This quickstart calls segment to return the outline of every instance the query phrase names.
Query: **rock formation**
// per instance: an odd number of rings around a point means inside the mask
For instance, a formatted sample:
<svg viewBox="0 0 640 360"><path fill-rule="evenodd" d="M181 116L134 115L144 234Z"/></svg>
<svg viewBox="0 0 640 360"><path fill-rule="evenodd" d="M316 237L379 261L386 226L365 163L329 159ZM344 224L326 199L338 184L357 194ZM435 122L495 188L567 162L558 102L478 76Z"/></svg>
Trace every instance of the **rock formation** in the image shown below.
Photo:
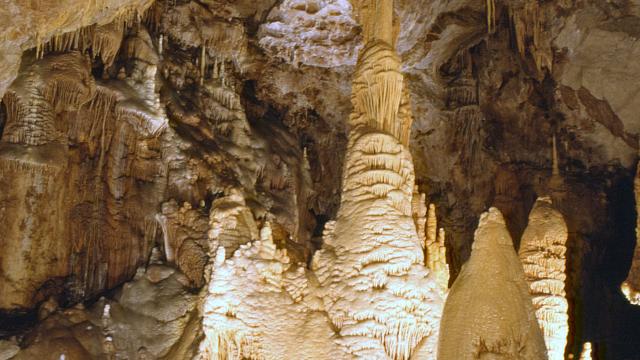
<svg viewBox="0 0 640 360"><path fill-rule="evenodd" d="M533 299L534 310L544 336L550 360L563 360L569 331L568 304L566 297L565 285L567 227L562 216L554 207L550 198L542 197L537 200L529 216L529 222L523 234L518 253L524 269L526 279L529 285L529 291Z"/></svg>
<svg viewBox="0 0 640 360"><path fill-rule="evenodd" d="M194 341L198 325L195 296L188 291L189 281L185 276L172 268L161 264L152 264L144 271L140 271L132 281L125 284L121 292L113 299L102 298L89 308L85 308L82 304L56 312L46 318L22 345L25 349L17 352L11 359L24 360L41 357L55 359L133 358L142 359L156 359L160 358L179 359L191 358L189 344Z"/></svg>
<svg viewBox="0 0 640 360"><path fill-rule="evenodd" d="M262 359L280 359L296 351L298 358L331 359L407 359L414 355L426 358L434 358L442 298L435 278L423 264L423 254L413 215L414 182L412 161L407 149L411 119L399 59L391 47L392 1L369 1L356 5L364 25L365 46L360 55L354 78L352 101L354 110L349 122L350 130L344 170L342 199L336 220L325 225L322 248L314 257L310 271L291 263L286 251L276 249L268 222L261 230L261 240L242 246L226 261L226 247L218 247L204 305L204 329L206 337L200 348L202 358L248 357ZM246 230L250 223L220 221L221 228L210 236L220 244L226 233ZM374 23L381 24L378 32L374 31ZM433 257L442 256L438 252L434 249Z"/></svg>
<svg viewBox="0 0 640 360"><path fill-rule="evenodd" d="M547 359L547 353L542 333L537 321L522 266L514 249L502 215L495 207L481 215L475 235L471 256L450 289L442 317L438 350L438 360L460 359L507 358L512 359Z"/></svg>
<svg viewBox="0 0 640 360"><path fill-rule="evenodd" d="M632 264L626 279L621 286L621 290L630 303L636 305L640 305L640 241L637 240L640 239L640 215L637 215L636 222L636 244L632 259ZM634 182L634 189L636 209L636 213L640 214L640 166L638 166Z"/></svg>
<svg viewBox="0 0 640 360"><path fill-rule="evenodd" d="M72 279L66 286L75 297L84 298L117 285L133 275L137 266L146 258L156 231L156 223L150 212L166 184L158 180L165 170L159 162L158 133L167 124L162 111L143 103L155 94L155 87L145 93L136 85L144 82L144 76L154 78L154 64L146 64L134 68L131 86L124 81L113 83L96 83L91 75L89 57L79 52L72 52L24 62L21 74L8 90L4 98L8 111L0 157L2 180L13 191L3 193L2 200L3 221L0 225L5 235L0 242L4 248L11 249L13 256L1 255L2 272L0 287L6 295L0 302L0 309L7 311L27 309L48 296L61 293L50 286L71 275ZM100 228L108 227L117 229L106 243ZM140 241L128 241L133 237Z"/></svg>
<svg viewBox="0 0 640 360"><path fill-rule="evenodd" d="M549 194L564 218L571 241L566 246L566 293L571 331L564 354L577 359L588 340L599 357L634 359L640 351L640 308L623 298L639 301L634 283L635 209L632 193L640 132L639 67L640 5L630 0L494 1L340 0L0 0L0 229L0 358L154 358L183 359L245 355L256 358L434 358L441 304L469 258L479 217L491 203L501 211L517 249L530 213L539 194Z"/></svg>
<svg viewBox="0 0 640 360"><path fill-rule="evenodd" d="M590 342L587 342L583 344L583 346L582 351L580 356L580 360L591 360L592 358L592 346Z"/></svg>

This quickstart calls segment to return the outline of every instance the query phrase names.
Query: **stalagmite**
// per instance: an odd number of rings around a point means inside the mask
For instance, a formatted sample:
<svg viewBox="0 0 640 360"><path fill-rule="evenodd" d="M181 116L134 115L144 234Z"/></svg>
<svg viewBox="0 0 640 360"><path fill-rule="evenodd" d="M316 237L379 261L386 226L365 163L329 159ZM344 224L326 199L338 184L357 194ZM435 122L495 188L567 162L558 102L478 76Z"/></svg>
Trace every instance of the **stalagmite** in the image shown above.
<svg viewBox="0 0 640 360"><path fill-rule="evenodd" d="M529 223L523 234L519 251L519 256L522 262L537 318L543 333L550 360L563 360L569 330L568 317L568 304L565 292L566 243L568 235L567 227L561 214L554 208L550 198L544 197L537 200L529 216Z"/></svg>
<svg viewBox="0 0 640 360"><path fill-rule="evenodd" d="M349 121L349 138L343 174L343 192L336 220L326 224L323 234L323 247L313 257L310 270L292 264L286 252L275 248L268 221L262 228L260 240L241 245L237 251L221 245L225 237L247 227L252 217L247 213L243 224L235 220L229 205L213 203L210 234L213 263L207 292L204 296L204 340L200 346L200 358L226 359L231 358L278 359L289 358L295 353L296 359L379 359L406 360L410 358L434 359L443 295L436 273L425 266L423 249L425 233L419 235L416 228L426 229L424 198L415 191L413 163L407 147L412 118L399 59L393 48L392 0L366 0L356 3L364 28L365 42L354 76L352 101L354 109ZM434 261L442 265L443 246L438 246L433 255ZM438 242L434 223L433 244Z"/></svg>
<svg viewBox="0 0 640 360"><path fill-rule="evenodd" d="M515 251L502 214L496 208L492 208L480 216L479 224L475 234L470 258L463 266L461 271L451 288L443 311L438 349L438 359L444 360L497 358L514 359L547 359L545 344L540 327L538 325L522 266Z"/></svg>
<svg viewBox="0 0 640 360"><path fill-rule="evenodd" d="M202 85L204 81L205 76L206 64L206 47L204 44L202 47L201 45L200 65L200 85Z"/></svg>
<svg viewBox="0 0 640 360"><path fill-rule="evenodd" d="M580 356L580 360L592 360L592 346L590 342L585 342L583 345L582 351Z"/></svg>
<svg viewBox="0 0 640 360"><path fill-rule="evenodd" d="M438 228L436 213L436 208L434 204L429 204L426 227L425 250L425 264L434 274L442 294L446 294L448 290L449 274L449 268L446 259L445 232L443 228Z"/></svg>
<svg viewBox="0 0 640 360"><path fill-rule="evenodd" d="M412 198L414 194L413 164L407 148L411 119L398 57L393 49L392 1L361 1L356 6L363 28L365 44L360 56L354 76L352 95L354 110L350 118L350 131L343 176L343 190L340 209L333 229L325 239L325 247L315 256L312 268L319 275L321 285L329 292L328 314L343 339L341 345L345 352L357 358L376 359L407 359L415 353L424 358L435 357L435 342L442 299L433 274L424 267L422 247L412 216Z"/></svg>
<svg viewBox="0 0 640 360"><path fill-rule="evenodd" d="M636 305L640 305L640 241L637 240L640 239L640 215L636 219L636 245L633 256L630 270L626 279L621 286L621 290L630 303ZM635 201L637 213L640 214L640 166L637 167L634 185Z"/></svg>

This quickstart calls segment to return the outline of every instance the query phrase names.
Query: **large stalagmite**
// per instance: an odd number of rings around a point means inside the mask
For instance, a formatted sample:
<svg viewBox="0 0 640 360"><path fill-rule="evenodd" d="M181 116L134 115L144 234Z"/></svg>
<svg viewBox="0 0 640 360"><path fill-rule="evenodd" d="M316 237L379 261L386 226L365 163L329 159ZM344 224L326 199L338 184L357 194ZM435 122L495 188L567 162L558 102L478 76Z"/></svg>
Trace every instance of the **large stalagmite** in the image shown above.
<svg viewBox="0 0 640 360"><path fill-rule="evenodd" d="M622 284L620 288L631 304L640 305L640 241L637 240L640 239L640 215L637 214L636 225L636 245L633 256L631 267L626 279ZM634 188L636 209L636 213L640 214L640 164L636 171L636 176L634 182Z"/></svg>
<svg viewBox="0 0 640 360"><path fill-rule="evenodd" d="M542 333L538 325L522 266L515 251L502 214L495 207L481 215L475 237L470 258L463 266L461 271L450 290L442 317L438 350L438 359L445 360L470 359L547 359L546 350Z"/></svg>
<svg viewBox="0 0 640 360"><path fill-rule="evenodd" d="M325 224L322 249L314 256L310 271L299 264L292 264L285 250L277 250L274 246L269 223L265 223L259 241L243 245L227 261L224 248L218 245L210 282L203 302L205 338L200 347L201 358L249 357L256 359L283 359L295 354L298 359L406 359L413 358L434 359L442 301L441 289L435 276L424 264L423 247L414 222L414 173L412 159L407 147L412 120L399 59L393 48L392 0L369 0L356 3L364 27L365 47L361 52L354 77L352 101L354 109L349 122L350 130L343 175L343 187L340 208L336 220ZM209 235L215 244L220 244L225 231L238 232L230 221L229 226Z"/></svg>
<svg viewBox="0 0 640 360"><path fill-rule="evenodd" d="M324 239L326 245L314 260L314 268L328 294L328 315L342 338L341 345L347 353L366 359L379 358L406 359L418 348L422 357L433 357L441 303L441 297L434 277L424 268L422 248L412 217L412 202L414 182L413 162L407 147L412 119L400 69L400 60L392 47L392 1L362 1L358 8L366 44L360 54L353 81L352 100L354 109L350 119L350 129L344 169L341 204L335 225L330 235Z"/></svg>
<svg viewBox="0 0 640 360"><path fill-rule="evenodd" d="M537 318L543 332L550 360L563 360L569 330L568 315L568 303L565 294L566 243L568 235L567 227L561 214L554 208L550 198L544 197L537 200L530 214L528 225L522 237L519 252L519 256L522 262Z"/></svg>

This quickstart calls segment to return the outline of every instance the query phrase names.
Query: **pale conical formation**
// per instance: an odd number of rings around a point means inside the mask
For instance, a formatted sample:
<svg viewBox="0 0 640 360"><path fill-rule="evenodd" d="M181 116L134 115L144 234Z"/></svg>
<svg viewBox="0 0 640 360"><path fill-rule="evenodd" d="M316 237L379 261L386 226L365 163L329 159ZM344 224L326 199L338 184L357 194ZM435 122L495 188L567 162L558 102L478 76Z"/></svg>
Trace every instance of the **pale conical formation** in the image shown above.
<svg viewBox="0 0 640 360"><path fill-rule="evenodd" d="M569 330L568 315L568 304L565 291L566 245L568 230L562 215L555 209L550 198L542 197L537 200L530 214L528 225L523 234L519 251L519 256L522 262L537 318L543 332L550 360L563 360Z"/></svg>
<svg viewBox="0 0 640 360"><path fill-rule="evenodd" d="M640 242L637 241L630 270L626 279L621 285L621 289L623 293L632 304L636 305L640 305ZM637 213L640 213L640 165L638 167L634 183L635 200ZM638 216L636 226L636 239L640 239L640 216Z"/></svg>
<svg viewBox="0 0 640 360"><path fill-rule="evenodd" d="M583 344L583 348L580 356L580 360L592 360L592 346L590 342L587 342Z"/></svg>
<svg viewBox="0 0 640 360"><path fill-rule="evenodd" d="M438 359L445 360L474 359L525 359L530 360L547 359L546 349L542 333L538 325L522 266L514 248L502 214L494 207L481 215L475 236L471 254L451 288L445 306L441 323L438 351Z"/></svg>

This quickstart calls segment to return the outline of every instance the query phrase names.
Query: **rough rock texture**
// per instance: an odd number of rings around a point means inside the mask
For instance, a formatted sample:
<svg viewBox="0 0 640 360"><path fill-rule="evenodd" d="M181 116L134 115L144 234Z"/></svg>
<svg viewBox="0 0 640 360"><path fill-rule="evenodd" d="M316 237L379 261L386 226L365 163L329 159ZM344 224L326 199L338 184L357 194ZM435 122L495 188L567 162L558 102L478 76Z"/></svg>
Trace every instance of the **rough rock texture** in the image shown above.
<svg viewBox="0 0 640 360"><path fill-rule="evenodd" d="M3 243L24 244L24 248L0 254L2 265L34 275L0 272L0 282L17 279L22 305L0 315L0 334L16 334L16 344L36 317L38 305L53 298L63 307L103 295L131 278L137 265L145 263L153 243L163 251L165 263L183 270L190 278L189 288L207 282L200 269L212 259L205 227L207 216L223 213L227 197L242 194L244 215L251 211L257 230L269 222L275 247L286 251L292 266L310 267L314 253L323 247L323 228L329 230L341 204L342 174L349 133L351 81L358 52L367 33L357 22L358 10L346 1L203 0L111 1L38 1L4 1L0 7L0 43L0 95L0 142L27 141L43 145L18 145L34 157L59 166L60 175L33 175L14 168L1 177ZM500 208L516 246L526 226L530 211L537 198L548 193L565 219L568 231L566 294L570 310L567 355L579 356L584 342L592 342L595 356L617 359L635 358L640 351L640 308L630 304L619 289L631 266L636 237L635 207L632 196L639 124L636 119L638 66L632 61L637 51L639 7L633 0L494 1L448 0L429 1L396 0L392 23L397 39L393 46L401 57L403 82L414 118L408 143L415 171L416 190L437 207L437 248L446 247L446 266L441 260L435 272L441 290L447 265L453 281L469 257L479 216L489 206ZM80 54L87 63L59 90L26 96L46 111L18 118L10 113L8 89L30 77L20 72ZM417 202L414 195L412 211L420 245L424 245ZM67 78L76 66L56 66L50 80ZM550 177L554 168L564 175L559 188ZM555 168L551 149L554 137L557 145ZM50 141L65 152L48 151ZM59 222L41 222L50 215ZM108 117L99 109L111 107ZM166 215L167 232L160 224Z"/></svg>
<svg viewBox="0 0 640 360"><path fill-rule="evenodd" d="M194 296L187 292L189 280L172 268L158 264L149 266L146 270L141 270L133 281L125 284L113 300L101 299L87 309L80 305L65 310L56 310L39 324L35 329L24 337L20 345L25 348L17 353L12 359L31 359L45 356L52 359L124 358L145 359L167 358L172 359L187 358L191 355L187 350L197 329L196 302Z"/></svg>
<svg viewBox="0 0 640 360"><path fill-rule="evenodd" d="M350 129L344 169L341 202L336 220L325 224L322 249L314 255L310 272L300 264L292 266L286 250L276 250L271 226L267 222L261 230L261 239L241 247L226 261L227 244L247 242L256 230L250 215L242 216L242 204L227 206L227 210L213 216L211 238L219 244L212 268L212 274L204 300L204 339L200 348L200 357L221 359L237 357L264 359L285 358L295 352L299 359L407 359L413 356L434 358L442 298L435 279L423 264L423 244L419 239L414 220L414 183L412 161L406 145L409 138L411 118L398 59L391 47L387 34L366 33L374 27L366 22L375 19L391 30L391 2L380 2L385 6L380 13L365 13L377 3L372 1L356 5L365 23L365 45L360 55L354 80L352 102L355 109L350 119Z"/></svg>
<svg viewBox="0 0 640 360"><path fill-rule="evenodd" d="M529 217L529 222L523 234L518 253L523 265L526 279L529 285L529 291L532 297L535 313L544 336L549 358L553 360L563 360L569 331L568 314L568 304L565 291L565 285L567 226L562 216L553 206L551 199L547 197L537 198Z"/></svg>
<svg viewBox="0 0 640 360"><path fill-rule="evenodd" d="M3 27L0 37L0 96L2 96L13 80L17 77L23 51L36 47L40 48L52 41L57 36L94 25L103 25L135 17L149 7L153 1L145 0L103 0L79 3L74 0L57 1L59 0L33 2L20 0L16 1L3 1L0 12L0 22L8 25Z"/></svg>
<svg viewBox="0 0 640 360"><path fill-rule="evenodd" d="M136 84L119 81L108 83L96 83L91 74L89 56L76 52L23 62L21 74L8 90L3 100L7 106L7 116L0 152L3 186L13 189L2 194L3 237L0 243L7 251L0 258L2 269L0 287L5 295L0 302L1 310L29 309L49 295L60 295L63 282L71 298L81 299L113 287L131 277L147 257L156 232L155 207L164 190L166 169L160 161L162 156L158 130L166 127L166 118L144 103L141 97L154 95L136 91ZM154 80L155 64L146 64L134 67L130 80L142 83L147 76Z"/></svg>
<svg viewBox="0 0 640 360"><path fill-rule="evenodd" d="M481 216L474 242L471 256L450 289L442 317L438 350L438 359L478 359L489 358L530 359L547 359L547 354L542 333L538 325L522 266L514 249L502 215L496 208L492 208Z"/></svg>

